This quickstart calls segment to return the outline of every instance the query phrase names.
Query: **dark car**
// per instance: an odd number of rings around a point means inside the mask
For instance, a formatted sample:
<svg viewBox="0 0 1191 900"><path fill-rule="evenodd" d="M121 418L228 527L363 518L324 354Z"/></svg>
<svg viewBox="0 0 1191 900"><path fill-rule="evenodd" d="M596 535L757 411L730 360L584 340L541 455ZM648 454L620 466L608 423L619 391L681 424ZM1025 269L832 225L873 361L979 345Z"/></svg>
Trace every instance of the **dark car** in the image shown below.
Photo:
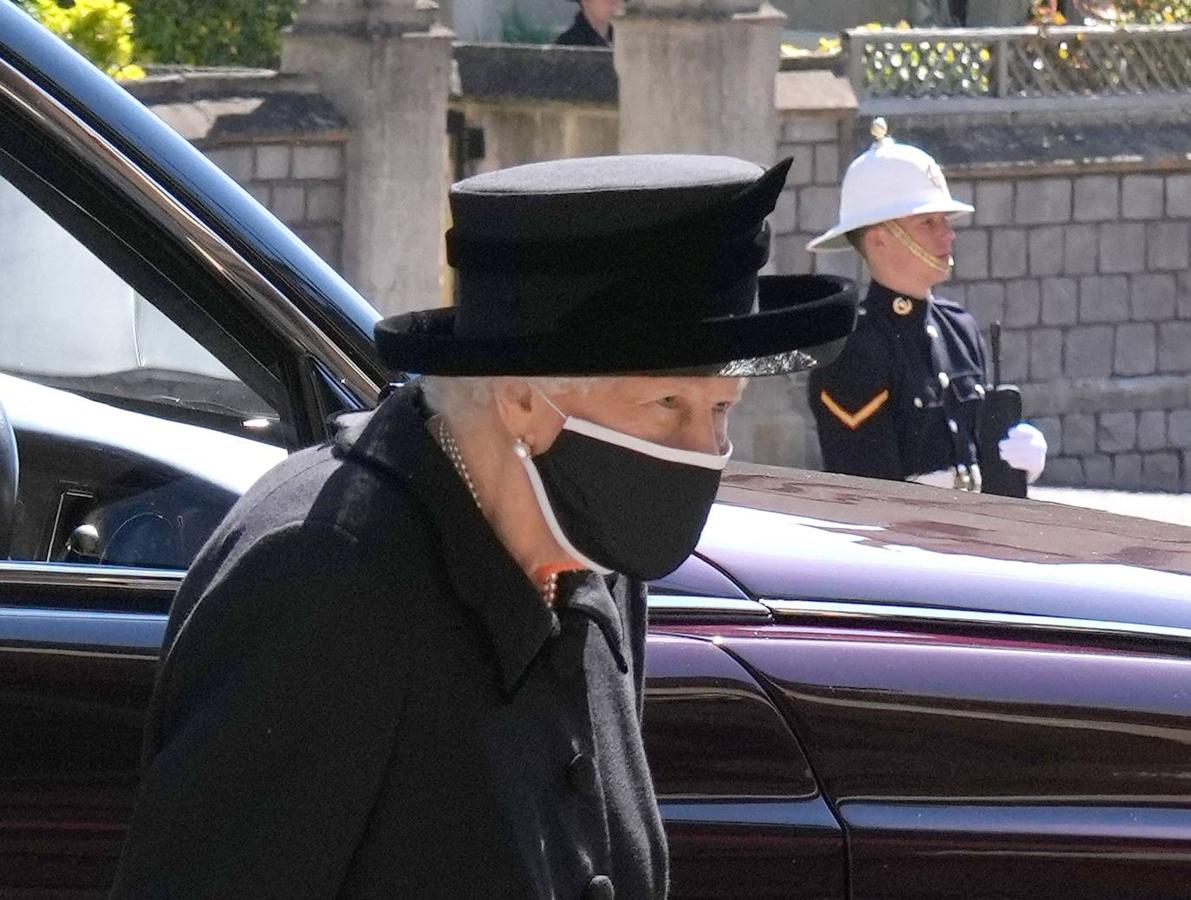
<svg viewBox="0 0 1191 900"><path fill-rule="evenodd" d="M649 755L669 834L675 897L1184 897L1191 887L1191 530L1052 505L779 469L737 466L729 472L697 553L652 592L645 723ZM110 881L135 792L141 733L167 610L189 559L246 485L285 453L324 439L328 416L374 405L387 382L369 339L377 313L319 259L204 158L125 93L9 4L0 1L0 404L0 687L0 897L54 898L100 896Z"/></svg>

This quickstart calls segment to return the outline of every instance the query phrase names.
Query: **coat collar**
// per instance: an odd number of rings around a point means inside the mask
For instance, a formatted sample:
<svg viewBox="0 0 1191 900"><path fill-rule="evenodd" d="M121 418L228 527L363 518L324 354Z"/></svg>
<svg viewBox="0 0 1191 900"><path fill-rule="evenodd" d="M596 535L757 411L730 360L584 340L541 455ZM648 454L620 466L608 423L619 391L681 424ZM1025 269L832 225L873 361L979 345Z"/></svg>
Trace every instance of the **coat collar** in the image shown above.
<svg viewBox="0 0 1191 900"><path fill-rule="evenodd" d="M889 320L896 326L913 325L921 326L934 299L929 296L924 299L898 293L873 280L863 303L870 313Z"/></svg>
<svg viewBox="0 0 1191 900"><path fill-rule="evenodd" d="M606 40L590 23L581 9L576 14L568 34L576 44L595 47L611 47L614 39L614 30L612 26L609 27L609 35Z"/></svg>
<svg viewBox="0 0 1191 900"><path fill-rule="evenodd" d="M537 589L497 539L451 463L425 426L429 415L419 387L413 383L397 390L374 412L339 416L335 447L338 454L377 469L400 482L419 501L440 535L438 543L454 593L477 615L491 641L506 694L515 694L537 654L561 630L557 614L543 603ZM620 666L624 668L621 621L603 580L593 573L574 573L560 583L559 600L573 599L573 606L596 620Z"/></svg>

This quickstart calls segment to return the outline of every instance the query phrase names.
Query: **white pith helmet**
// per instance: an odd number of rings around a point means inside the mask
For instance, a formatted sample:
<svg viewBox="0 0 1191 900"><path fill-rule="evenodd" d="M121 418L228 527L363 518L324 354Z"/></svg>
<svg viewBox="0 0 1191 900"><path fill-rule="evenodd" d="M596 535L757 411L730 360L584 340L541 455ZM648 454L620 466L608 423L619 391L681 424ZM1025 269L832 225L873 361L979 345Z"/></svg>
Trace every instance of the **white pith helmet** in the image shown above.
<svg viewBox="0 0 1191 900"><path fill-rule="evenodd" d="M888 129L884 120L877 117L872 124L873 145L850 164L842 182L839 221L834 227L809 242L805 249L814 252L827 252L852 249L846 234L856 229L908 216L936 212L946 213L949 222L975 211L972 206L952 198L940 167L932 157L918 148L898 143L888 136Z"/></svg>

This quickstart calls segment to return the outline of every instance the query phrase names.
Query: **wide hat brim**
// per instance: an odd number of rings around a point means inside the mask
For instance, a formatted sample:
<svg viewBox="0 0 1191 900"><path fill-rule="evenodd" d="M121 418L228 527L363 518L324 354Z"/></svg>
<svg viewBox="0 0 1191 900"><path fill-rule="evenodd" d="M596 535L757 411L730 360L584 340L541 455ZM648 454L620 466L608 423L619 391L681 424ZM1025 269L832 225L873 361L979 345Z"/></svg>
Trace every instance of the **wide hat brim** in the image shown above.
<svg viewBox="0 0 1191 900"><path fill-rule="evenodd" d="M848 279L823 275L759 277L757 309L752 313L679 322L609 321L597 330L567 331L490 338L455 335L456 307L446 307L385 318L376 325L375 338L382 358L392 369L408 373L447 376L578 376L632 374L694 374L710 376L762 376L800 371L832 361L855 326L858 300L855 284Z"/></svg>
<svg viewBox="0 0 1191 900"><path fill-rule="evenodd" d="M948 197L923 203L897 206L893 208L873 210L865 214L842 220L830 229L807 243L806 249L811 252L832 252L854 249L847 235L854 230L909 216L932 213L944 213L950 223L973 213L975 207Z"/></svg>

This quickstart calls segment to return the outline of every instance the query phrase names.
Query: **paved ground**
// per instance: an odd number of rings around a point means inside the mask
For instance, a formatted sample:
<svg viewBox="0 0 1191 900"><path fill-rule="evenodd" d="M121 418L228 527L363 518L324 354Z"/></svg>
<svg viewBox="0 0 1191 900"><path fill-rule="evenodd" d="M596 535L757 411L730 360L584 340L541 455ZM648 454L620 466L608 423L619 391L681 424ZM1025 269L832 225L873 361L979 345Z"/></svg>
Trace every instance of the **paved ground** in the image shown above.
<svg viewBox="0 0 1191 900"><path fill-rule="evenodd" d="M1136 516L1191 526L1191 494L1172 494L1048 487L1032 487L1029 494L1032 498L1071 505L1105 510L1116 513Z"/></svg>

